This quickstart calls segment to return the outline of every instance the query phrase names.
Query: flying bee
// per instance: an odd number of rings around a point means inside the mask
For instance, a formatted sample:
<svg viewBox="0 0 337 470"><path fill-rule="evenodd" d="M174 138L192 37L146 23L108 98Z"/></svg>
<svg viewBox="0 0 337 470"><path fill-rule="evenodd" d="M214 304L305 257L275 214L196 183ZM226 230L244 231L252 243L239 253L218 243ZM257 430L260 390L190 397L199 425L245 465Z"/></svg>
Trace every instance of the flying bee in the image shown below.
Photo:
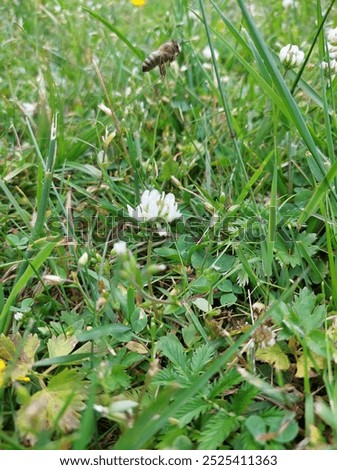
<svg viewBox="0 0 337 470"><path fill-rule="evenodd" d="M181 46L176 40L172 40L163 44L155 51L150 54L145 60L142 65L142 71L147 72L153 69L157 66L159 66L160 73L163 78L166 74L165 64L168 63L168 65L173 61L174 61L181 51Z"/></svg>

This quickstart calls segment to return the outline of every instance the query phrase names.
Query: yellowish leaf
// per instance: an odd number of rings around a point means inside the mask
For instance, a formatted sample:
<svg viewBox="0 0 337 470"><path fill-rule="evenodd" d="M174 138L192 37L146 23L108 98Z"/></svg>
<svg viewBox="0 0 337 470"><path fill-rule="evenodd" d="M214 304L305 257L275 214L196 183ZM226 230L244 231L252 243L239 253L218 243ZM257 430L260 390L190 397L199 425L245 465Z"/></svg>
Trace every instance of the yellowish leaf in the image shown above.
<svg viewBox="0 0 337 470"><path fill-rule="evenodd" d="M134 341L129 341L126 345L127 349L131 351L136 352L140 354L148 354L149 351L148 350L144 345L138 342Z"/></svg>
<svg viewBox="0 0 337 470"><path fill-rule="evenodd" d="M34 445L38 440L39 436L46 432L60 432L66 434L79 428L80 422L80 411L84 409L84 401L86 394L84 385L79 378L78 371L65 369L50 380L48 387L32 395L18 411L16 417L16 426L19 431L22 440L28 445Z"/></svg>
<svg viewBox="0 0 337 470"><path fill-rule="evenodd" d="M78 342L74 336L67 337L63 335L57 336L59 337L52 336L48 341L47 345L50 358L61 356L66 356L74 349Z"/></svg>
<svg viewBox="0 0 337 470"><path fill-rule="evenodd" d="M305 363L304 356L303 354L297 358L296 365L297 369L296 372L295 377L299 378L303 378L305 375ZM323 369L324 367L324 358L314 353L311 353L316 365L319 369ZM311 361L309 357L307 357L306 364L309 370L309 376L313 367L314 369L314 365L313 361Z"/></svg>
<svg viewBox="0 0 337 470"><path fill-rule="evenodd" d="M3 334L1 334L0 337L0 358L9 361L15 353L16 349L15 345L11 339L7 337Z"/></svg>
<svg viewBox="0 0 337 470"><path fill-rule="evenodd" d="M261 348L257 349L256 354L256 359L266 362L273 366L279 370L287 370L290 366L290 362L286 354L282 350L278 344L274 344L265 348Z"/></svg>

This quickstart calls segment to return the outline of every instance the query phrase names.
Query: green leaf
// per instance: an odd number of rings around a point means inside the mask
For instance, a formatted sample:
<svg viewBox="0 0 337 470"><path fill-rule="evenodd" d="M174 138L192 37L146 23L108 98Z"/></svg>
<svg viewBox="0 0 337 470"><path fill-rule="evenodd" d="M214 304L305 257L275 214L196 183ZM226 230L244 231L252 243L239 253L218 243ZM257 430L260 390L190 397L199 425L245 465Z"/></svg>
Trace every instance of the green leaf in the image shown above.
<svg viewBox="0 0 337 470"><path fill-rule="evenodd" d="M79 342L83 342L91 340L96 340L103 336L112 336L118 338L116 339L121 339L122 342L126 340L120 336L131 331L130 327L120 324L116 323L116 324L105 325L93 328L90 330L77 334L76 337Z"/></svg>
<svg viewBox="0 0 337 470"><path fill-rule="evenodd" d="M131 322L132 330L137 334L141 332L146 326L148 321L147 316L145 312L142 308L136 308L133 312L131 316Z"/></svg>
<svg viewBox="0 0 337 470"><path fill-rule="evenodd" d="M179 254L176 249L171 248L167 247L158 247L160 248L156 248L152 251L158 255L164 258L170 259L172 261L179 262L180 260Z"/></svg>
<svg viewBox="0 0 337 470"><path fill-rule="evenodd" d="M213 266L216 270L222 273L229 271L232 267L234 263L236 258L233 256L225 254L223 254L218 258L216 260Z"/></svg>
<svg viewBox="0 0 337 470"><path fill-rule="evenodd" d="M187 347L190 347L200 339L200 337L194 325L192 324L187 326L182 329L182 335L185 343Z"/></svg>
<svg viewBox="0 0 337 470"><path fill-rule="evenodd" d="M201 413L204 413L212 406L208 403L207 403L203 397L195 397L190 400L183 405L176 414L175 416L179 421L179 427L184 427L185 426L195 419L199 417Z"/></svg>
<svg viewBox="0 0 337 470"><path fill-rule="evenodd" d="M245 423L245 426L257 442L260 442L259 436L260 436L266 433L267 427L265 420L261 417L257 415L253 415L248 417Z"/></svg>
<svg viewBox="0 0 337 470"><path fill-rule="evenodd" d="M216 398L219 394L223 394L225 390L229 390L237 385L242 382L243 379L236 369L231 369L224 372L223 376L213 382L212 387L210 393L210 398Z"/></svg>
<svg viewBox="0 0 337 470"><path fill-rule="evenodd" d="M4 333L8 328L10 324L11 318L11 307L19 293L26 287L28 282L32 277L36 276L36 273L49 256L52 251L58 242L56 241L52 242L46 243L43 247L35 256L31 261L30 259L30 264L12 288L9 296L4 306L0 315L0 333Z"/></svg>
<svg viewBox="0 0 337 470"><path fill-rule="evenodd" d="M233 293L226 293L228 294L223 294L220 299L221 306L228 306L226 307L233 305L237 300L237 298L235 294Z"/></svg>
<svg viewBox="0 0 337 470"><path fill-rule="evenodd" d="M245 382L233 396L232 395L231 403L233 411L237 416L243 415L248 409L254 399L258 393L258 389L255 387Z"/></svg>
<svg viewBox="0 0 337 470"><path fill-rule="evenodd" d="M306 334L309 334L312 330L320 327L323 323L325 319L326 313L325 307L323 305L315 307L316 298L314 293L309 291L305 286L297 297L293 305L292 309L294 314L295 314L293 320L298 322L301 327Z"/></svg>
<svg viewBox="0 0 337 470"><path fill-rule="evenodd" d="M163 355L170 359L171 362L177 367L186 372L188 368L186 361L186 357L185 352L183 347L176 336L172 334L167 334L169 335L161 337L157 344L158 349L161 350Z"/></svg>
<svg viewBox="0 0 337 470"><path fill-rule="evenodd" d="M199 298L192 300L192 304L194 305L200 310L205 313L207 313L211 311L212 310L212 306L209 303L207 299L199 297Z"/></svg>
<svg viewBox="0 0 337 470"><path fill-rule="evenodd" d="M192 359L190 363L190 367L193 374L197 374L200 373L207 363L212 359L214 355L214 351L213 347L208 344L204 344L198 348L193 352Z"/></svg>
<svg viewBox="0 0 337 470"><path fill-rule="evenodd" d="M233 291L233 286L232 282L228 279L224 279L219 283L217 284L217 288L221 291L227 293L232 293Z"/></svg>
<svg viewBox="0 0 337 470"><path fill-rule="evenodd" d="M297 435L299 431L299 428L295 418L295 413L290 413L283 418L275 417L266 418L266 421L269 426L269 433L275 433L273 440L279 443L287 443L292 441Z"/></svg>
<svg viewBox="0 0 337 470"><path fill-rule="evenodd" d="M239 427L239 422L237 418L229 415L224 412L219 411L216 415L211 417L207 422L206 426L202 430L200 436L199 442L198 449L206 450L210 450L218 448L230 435L233 432Z"/></svg>
<svg viewBox="0 0 337 470"><path fill-rule="evenodd" d="M200 276L196 281L191 284L190 283L189 290L193 293L200 294L204 293L209 292L212 286L211 285L210 281L204 276Z"/></svg>
<svg viewBox="0 0 337 470"><path fill-rule="evenodd" d="M194 251L191 257L191 263L193 267L197 270L208 268L213 264L214 260L211 254L207 253L204 249L199 249L196 251Z"/></svg>

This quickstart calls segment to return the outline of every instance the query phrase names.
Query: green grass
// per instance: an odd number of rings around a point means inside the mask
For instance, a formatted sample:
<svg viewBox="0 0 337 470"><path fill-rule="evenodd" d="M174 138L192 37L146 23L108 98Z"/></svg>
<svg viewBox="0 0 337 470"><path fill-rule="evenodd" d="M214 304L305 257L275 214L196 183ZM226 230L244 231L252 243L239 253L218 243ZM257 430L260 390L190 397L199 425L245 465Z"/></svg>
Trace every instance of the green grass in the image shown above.
<svg viewBox="0 0 337 470"><path fill-rule="evenodd" d="M337 286L336 253L337 165L334 144L336 139L335 78L324 75L319 65L326 57L326 30L335 26L330 2L315 5L299 0L297 8L286 9L262 0L249 9L243 0L236 2L194 0L158 2L139 8L126 1L102 4L94 2L5 2L0 7L0 95L3 101L0 110L0 237L0 448L5 449L326 449L337 448L336 331ZM174 194L182 217L172 222L138 223L129 216L127 206L137 207L146 188ZM172 37L182 42L182 52L162 80L157 69L146 74L141 73L142 59ZM289 43L299 45L306 55L305 67L287 71L277 58L280 48ZM126 240L128 253L118 256L112 246L119 240ZM88 263L78 264L82 254L88 253ZM106 113L99 107L103 102L112 112ZM165 227L168 237L157 234Z"/></svg>

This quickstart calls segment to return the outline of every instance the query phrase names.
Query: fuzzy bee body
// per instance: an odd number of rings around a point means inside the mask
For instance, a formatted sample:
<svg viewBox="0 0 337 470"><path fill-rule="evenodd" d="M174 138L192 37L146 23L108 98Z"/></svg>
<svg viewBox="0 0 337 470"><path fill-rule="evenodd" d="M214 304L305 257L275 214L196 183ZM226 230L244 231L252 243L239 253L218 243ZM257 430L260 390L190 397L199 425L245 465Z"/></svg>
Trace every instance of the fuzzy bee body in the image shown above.
<svg viewBox="0 0 337 470"><path fill-rule="evenodd" d="M142 65L142 71L147 72L151 70L157 66L159 66L160 72L162 77L164 77L166 73L165 64L168 64L175 60L178 55L181 51L181 48L178 42L173 40L162 45L155 51L148 56L145 60Z"/></svg>

